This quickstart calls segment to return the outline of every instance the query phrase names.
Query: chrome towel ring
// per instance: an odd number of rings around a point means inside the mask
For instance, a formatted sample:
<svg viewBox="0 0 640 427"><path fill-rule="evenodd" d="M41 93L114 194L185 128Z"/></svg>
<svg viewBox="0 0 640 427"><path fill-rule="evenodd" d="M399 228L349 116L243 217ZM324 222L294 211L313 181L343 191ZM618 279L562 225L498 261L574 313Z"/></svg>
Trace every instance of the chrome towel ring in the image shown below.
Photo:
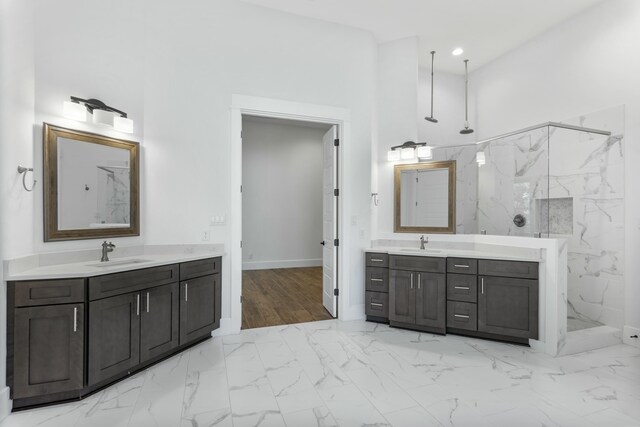
<svg viewBox="0 0 640 427"><path fill-rule="evenodd" d="M33 168L26 168L22 166L18 166L17 171L20 174L22 174L22 181L24 189L29 192L33 191L34 188L37 182L34 178L31 186L31 188L28 188L26 182L26 177L28 172L32 172L33 174Z"/></svg>

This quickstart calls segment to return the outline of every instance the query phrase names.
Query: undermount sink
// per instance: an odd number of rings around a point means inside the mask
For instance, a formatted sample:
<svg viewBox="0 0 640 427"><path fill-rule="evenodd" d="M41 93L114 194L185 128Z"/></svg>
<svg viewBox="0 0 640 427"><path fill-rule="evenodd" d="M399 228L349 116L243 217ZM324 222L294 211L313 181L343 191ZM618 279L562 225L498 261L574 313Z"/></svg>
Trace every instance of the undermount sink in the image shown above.
<svg viewBox="0 0 640 427"><path fill-rule="evenodd" d="M405 252L424 253L438 253L442 252L441 250L433 249L427 249L409 248L404 248L400 249L401 252Z"/></svg>
<svg viewBox="0 0 640 427"><path fill-rule="evenodd" d="M99 267L103 268L115 266L120 266L132 264L138 264L148 262L151 260L143 259L128 259L126 260L121 260L109 261L91 264L87 264L88 267Z"/></svg>

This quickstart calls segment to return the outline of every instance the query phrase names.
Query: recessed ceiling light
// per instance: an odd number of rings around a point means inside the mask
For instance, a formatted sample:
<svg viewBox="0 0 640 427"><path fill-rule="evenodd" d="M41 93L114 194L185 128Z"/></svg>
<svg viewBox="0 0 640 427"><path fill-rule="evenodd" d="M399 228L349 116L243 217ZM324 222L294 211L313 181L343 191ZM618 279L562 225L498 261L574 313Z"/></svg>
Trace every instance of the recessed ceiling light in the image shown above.
<svg viewBox="0 0 640 427"><path fill-rule="evenodd" d="M461 55L464 52L463 49L458 47L459 48L455 48L452 52L452 55L457 56Z"/></svg>

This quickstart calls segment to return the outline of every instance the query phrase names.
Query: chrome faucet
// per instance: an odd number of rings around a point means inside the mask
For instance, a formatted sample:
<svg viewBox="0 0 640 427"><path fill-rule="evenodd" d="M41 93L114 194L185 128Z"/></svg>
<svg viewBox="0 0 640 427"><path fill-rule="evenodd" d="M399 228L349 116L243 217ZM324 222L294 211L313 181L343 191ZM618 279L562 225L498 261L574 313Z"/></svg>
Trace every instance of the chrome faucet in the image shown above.
<svg viewBox="0 0 640 427"><path fill-rule="evenodd" d="M425 243L428 243L428 235L426 239L425 238L423 234L420 238L420 249L423 250L425 249Z"/></svg>
<svg viewBox="0 0 640 427"><path fill-rule="evenodd" d="M113 251L116 246L116 245L111 242L107 243L107 241L104 241L102 245L102 253L101 262L107 262L109 261L108 254L109 252L113 252Z"/></svg>

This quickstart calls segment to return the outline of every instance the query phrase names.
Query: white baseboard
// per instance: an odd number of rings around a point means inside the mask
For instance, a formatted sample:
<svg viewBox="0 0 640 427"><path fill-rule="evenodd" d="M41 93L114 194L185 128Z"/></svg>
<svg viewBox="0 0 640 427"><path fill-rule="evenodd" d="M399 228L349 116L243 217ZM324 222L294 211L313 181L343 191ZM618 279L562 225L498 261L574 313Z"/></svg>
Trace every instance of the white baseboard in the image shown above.
<svg viewBox="0 0 640 427"><path fill-rule="evenodd" d="M631 338L631 336L636 336L640 337L640 329L629 326L623 326L623 343L636 347L640 348L640 338Z"/></svg>
<svg viewBox="0 0 640 427"><path fill-rule="evenodd" d="M358 305L352 306L347 310L339 316L340 320L344 321L361 320L366 319L365 312L365 304L360 304Z"/></svg>
<svg viewBox="0 0 640 427"><path fill-rule="evenodd" d="M222 318L220 322L220 327L211 333L212 337L214 337L230 335L238 333L240 331L234 331L232 325L232 319L230 318Z"/></svg>
<svg viewBox="0 0 640 427"><path fill-rule="evenodd" d="M10 399L10 391L8 387L3 387L5 388L0 389L0 422L10 414L12 407L12 402Z"/></svg>
<svg viewBox="0 0 640 427"><path fill-rule="evenodd" d="M242 267L243 270L254 270L269 269L290 268L313 267L318 267L322 266L322 259L304 259L300 260L287 260L265 261L259 261L243 262Z"/></svg>

